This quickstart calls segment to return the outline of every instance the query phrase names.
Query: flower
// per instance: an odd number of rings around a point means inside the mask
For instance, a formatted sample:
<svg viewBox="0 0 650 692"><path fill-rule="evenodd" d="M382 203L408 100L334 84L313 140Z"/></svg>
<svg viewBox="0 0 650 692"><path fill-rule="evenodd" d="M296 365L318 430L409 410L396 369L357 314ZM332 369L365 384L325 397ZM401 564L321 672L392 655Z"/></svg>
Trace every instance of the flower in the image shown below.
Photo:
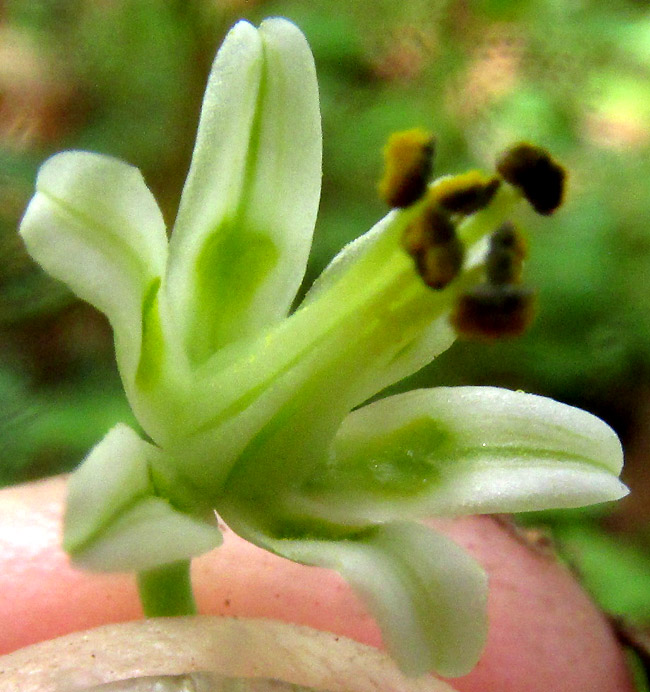
<svg viewBox="0 0 650 692"><path fill-rule="evenodd" d="M449 315L484 270L488 235L501 226L521 195L514 185L469 176L480 195L437 239L431 263L413 235L438 193L461 208L469 203L447 178L434 182L422 198L392 212L337 256L295 311L290 311L306 265L320 195L321 135L315 67L306 39L292 23L275 17L255 28L242 20L230 31L217 55L206 91L193 157L170 242L157 204L136 168L110 157L79 151L59 153L43 165L20 229L30 254L52 275L107 315L114 329L117 361L129 402L149 441L118 424L92 451L70 480L64 544L76 563L89 569L143 572L187 560L217 546L221 540L214 510L242 537L294 561L337 569L361 595L381 626L386 645L406 672L417 674L433 669L446 676L464 675L477 661L485 638L486 579L480 566L453 542L414 521L429 516L566 507L617 499L627 491L617 478L623 458L614 431L589 414L542 397L488 387L443 388L410 392L362 406L374 394L425 365L454 341ZM452 274L423 280L423 272L435 272L441 247L452 247L448 234L455 230Z"/></svg>

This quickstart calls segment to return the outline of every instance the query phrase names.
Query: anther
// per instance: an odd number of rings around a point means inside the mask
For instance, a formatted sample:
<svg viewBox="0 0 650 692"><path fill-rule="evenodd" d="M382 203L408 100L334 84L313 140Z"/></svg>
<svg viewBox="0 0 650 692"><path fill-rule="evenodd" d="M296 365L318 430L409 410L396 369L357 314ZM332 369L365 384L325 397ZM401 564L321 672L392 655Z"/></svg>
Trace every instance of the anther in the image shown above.
<svg viewBox="0 0 650 692"><path fill-rule="evenodd" d="M438 203L449 212L466 215L470 215L489 205L500 185L500 180L496 177L487 177L479 171L473 171L440 180L436 183L435 196Z"/></svg>
<svg viewBox="0 0 650 692"><path fill-rule="evenodd" d="M435 149L435 139L431 134L421 129L417 128L411 130L395 133L391 135L384 149L385 165L384 174L378 186L380 196L389 206L402 208L410 206L424 195L433 170L433 161Z"/></svg>
<svg viewBox="0 0 650 692"><path fill-rule="evenodd" d="M520 282L523 266L523 261L526 255L526 247L524 241L511 222L505 222L490 238L490 242L485 264L487 281L493 285L502 285Z"/></svg>
<svg viewBox="0 0 650 692"><path fill-rule="evenodd" d="M531 289L513 284L501 285L479 284L461 296L450 319L458 335L470 338L488 340L518 336L525 332L534 318L534 294Z"/></svg>
<svg viewBox="0 0 650 692"><path fill-rule="evenodd" d="M461 269L464 257L464 247L456 235L455 228L448 214L434 204L425 208L405 229L402 239L403 247L413 259L417 270L425 284L431 288L439 290L445 287L457 276Z"/></svg>
<svg viewBox="0 0 650 692"><path fill-rule="evenodd" d="M417 270L425 284L432 289L440 290L446 287L459 274L464 258L464 249L462 243L455 237L451 242L441 245L434 245L414 257Z"/></svg>
<svg viewBox="0 0 650 692"><path fill-rule="evenodd" d="M506 221L490 236L490 246L493 248L501 248L506 249L514 253L522 261L526 258L527 250L524 240L512 222Z"/></svg>
<svg viewBox="0 0 650 692"><path fill-rule="evenodd" d="M510 148L497 160L497 171L507 182L520 189L530 204L539 214L548 215L554 212L560 205L563 198L566 174L564 169L543 149L526 143L521 143Z"/></svg>
<svg viewBox="0 0 650 692"><path fill-rule="evenodd" d="M453 223L449 216L436 206L428 206L406 227L402 240L403 246L409 254L413 255L420 251L433 245L443 245L452 241L456 235Z"/></svg>

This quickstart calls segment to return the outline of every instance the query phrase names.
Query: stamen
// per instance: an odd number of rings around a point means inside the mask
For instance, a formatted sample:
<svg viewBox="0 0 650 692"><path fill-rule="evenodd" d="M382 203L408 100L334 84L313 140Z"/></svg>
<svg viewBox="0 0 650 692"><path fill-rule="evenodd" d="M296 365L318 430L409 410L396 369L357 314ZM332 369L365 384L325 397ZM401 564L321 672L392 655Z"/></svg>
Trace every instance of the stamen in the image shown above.
<svg viewBox="0 0 650 692"><path fill-rule="evenodd" d="M451 317L451 321L459 335L469 338L490 339L519 336L529 327L534 315L534 295L532 290L519 285L526 253L525 243L511 222L505 222L490 237L489 247L485 261L486 283L474 286L461 296Z"/></svg>
<svg viewBox="0 0 650 692"><path fill-rule="evenodd" d="M459 335L470 338L490 340L506 337L515 337L524 333L534 318L534 292L529 288L511 284L501 285L481 284L474 287L461 296L450 318L452 324Z"/></svg>
<svg viewBox="0 0 650 692"><path fill-rule="evenodd" d="M497 163L497 171L507 182L520 189L530 204L539 214L548 215L554 212L560 205L563 198L566 175L565 171L544 149L525 143L521 143L510 148L500 157Z"/></svg>
<svg viewBox="0 0 650 692"><path fill-rule="evenodd" d="M464 248L458 239L454 238L451 242L443 245L433 246L415 258L417 270L426 285L436 290L443 289L457 276L461 269L464 256Z"/></svg>
<svg viewBox="0 0 650 692"><path fill-rule="evenodd" d="M384 175L378 186L380 196L389 206L403 208L409 206L418 200L425 194L429 180L432 174L435 145L435 138L428 132L419 128L396 133L391 135L384 149L385 165Z"/></svg>
<svg viewBox="0 0 650 692"><path fill-rule="evenodd" d="M417 271L426 285L433 289L440 290L449 284L458 274L462 266L464 255L464 247L456 235L455 228L448 214L435 205L429 205L406 227L402 239L403 248L414 258Z"/></svg>
<svg viewBox="0 0 650 692"><path fill-rule="evenodd" d="M403 245L409 254L413 254L432 245L443 245L452 241L456 235L454 226L449 216L436 206L428 206L407 226L402 239Z"/></svg>
<svg viewBox="0 0 650 692"><path fill-rule="evenodd" d="M520 283L523 267L523 261L526 257L527 251L524 241L511 222L505 222L490 238L490 244L486 259L486 273L487 281L493 285L500 285Z"/></svg>
<svg viewBox="0 0 650 692"><path fill-rule="evenodd" d="M380 187L383 196L393 206L412 206L403 216L402 246L413 259L417 272L428 287L441 291L464 271L465 242L472 246L493 228L484 262L485 278L483 283L471 286L476 273L469 271L453 293L456 304L450 317L451 324L461 336L488 340L522 335L534 317L534 291L521 285L523 264L527 254L526 243L511 222L501 222L519 196L512 187L520 189L537 212L551 214L562 201L565 172L543 149L524 143L511 147L498 161L498 172L511 186L501 186L502 178L490 177L476 170L460 175L439 179L427 190L433 155L433 137L418 129L392 135L385 149L386 171ZM472 270L481 268L472 264Z"/></svg>
<svg viewBox="0 0 650 692"><path fill-rule="evenodd" d="M498 177L487 177L479 171L474 170L466 173L437 181L436 189L436 201L449 212L466 215L470 215L489 205L501 183Z"/></svg>

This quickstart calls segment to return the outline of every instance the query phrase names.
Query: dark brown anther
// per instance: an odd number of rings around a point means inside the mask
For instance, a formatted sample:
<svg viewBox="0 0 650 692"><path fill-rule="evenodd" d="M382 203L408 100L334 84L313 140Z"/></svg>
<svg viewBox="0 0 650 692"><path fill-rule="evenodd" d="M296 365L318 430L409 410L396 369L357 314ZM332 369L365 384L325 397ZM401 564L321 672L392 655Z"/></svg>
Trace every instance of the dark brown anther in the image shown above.
<svg viewBox="0 0 650 692"><path fill-rule="evenodd" d="M411 130L395 133L390 137L384 149L385 165L384 174L378 186L380 196L389 206L401 208L408 207L420 199L425 193L432 174L435 149L435 139L431 134L418 128Z"/></svg>
<svg viewBox="0 0 650 692"><path fill-rule="evenodd" d="M461 296L451 317L451 323L459 335L468 338L487 340L520 336L528 327L534 318L534 292L527 288L510 284L502 286L496 286L489 284L480 284Z"/></svg>
<svg viewBox="0 0 650 692"><path fill-rule="evenodd" d="M423 252L414 257L418 272L427 286L435 290L440 290L446 287L457 276L461 269L464 257L464 249L461 242L456 238L443 245L433 245Z"/></svg>
<svg viewBox="0 0 650 692"><path fill-rule="evenodd" d="M413 256L432 245L443 245L452 241L456 237L455 228L449 216L436 206L431 206L424 209L420 215L413 220L405 230L402 240L403 246L409 254Z"/></svg>
<svg viewBox="0 0 650 692"><path fill-rule="evenodd" d="M520 189L530 204L539 214L548 215L554 212L562 202L564 192L566 173L562 166L555 162L544 149L525 143L521 143L510 148L497 160L497 171L507 182Z"/></svg>
<svg viewBox="0 0 650 692"><path fill-rule="evenodd" d="M441 180L436 185L436 200L448 212L466 215L472 214L489 205L501 184L499 178L495 177L488 178L478 171L470 171L470 172Z"/></svg>
<svg viewBox="0 0 650 692"><path fill-rule="evenodd" d="M526 255L526 245L512 223L506 221L490 238L490 244L486 259L486 271L487 281L493 285L502 285L520 282L523 268L523 261Z"/></svg>
<svg viewBox="0 0 650 692"><path fill-rule="evenodd" d="M494 232L490 238L490 246L493 248L502 248L511 251L522 261L526 258L527 250L524 240L512 222L506 221Z"/></svg>
<svg viewBox="0 0 650 692"><path fill-rule="evenodd" d="M402 244L404 248L413 259L417 270L426 285L436 290L440 290L446 286L457 276L461 269L464 257L464 249L462 243L457 238L454 225L449 215L434 204L425 208L405 229L402 239Z"/></svg>

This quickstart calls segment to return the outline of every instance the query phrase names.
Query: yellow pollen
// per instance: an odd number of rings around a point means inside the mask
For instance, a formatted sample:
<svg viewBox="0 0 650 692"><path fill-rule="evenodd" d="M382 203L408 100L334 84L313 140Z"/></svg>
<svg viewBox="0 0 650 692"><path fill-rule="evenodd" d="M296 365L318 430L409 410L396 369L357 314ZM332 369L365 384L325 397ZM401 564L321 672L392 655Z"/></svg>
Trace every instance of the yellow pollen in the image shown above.
<svg viewBox="0 0 650 692"><path fill-rule="evenodd" d="M378 185L379 195L389 206L402 208L410 206L424 195L433 169L434 144L435 140L432 134L420 128L395 133L390 136L384 149L385 167L384 174Z"/></svg>
<svg viewBox="0 0 650 692"><path fill-rule="evenodd" d="M438 180L433 195L436 201L449 212L467 215L472 214L488 206L495 194L500 184L500 180L495 176L488 177L478 170L473 170L466 173Z"/></svg>

